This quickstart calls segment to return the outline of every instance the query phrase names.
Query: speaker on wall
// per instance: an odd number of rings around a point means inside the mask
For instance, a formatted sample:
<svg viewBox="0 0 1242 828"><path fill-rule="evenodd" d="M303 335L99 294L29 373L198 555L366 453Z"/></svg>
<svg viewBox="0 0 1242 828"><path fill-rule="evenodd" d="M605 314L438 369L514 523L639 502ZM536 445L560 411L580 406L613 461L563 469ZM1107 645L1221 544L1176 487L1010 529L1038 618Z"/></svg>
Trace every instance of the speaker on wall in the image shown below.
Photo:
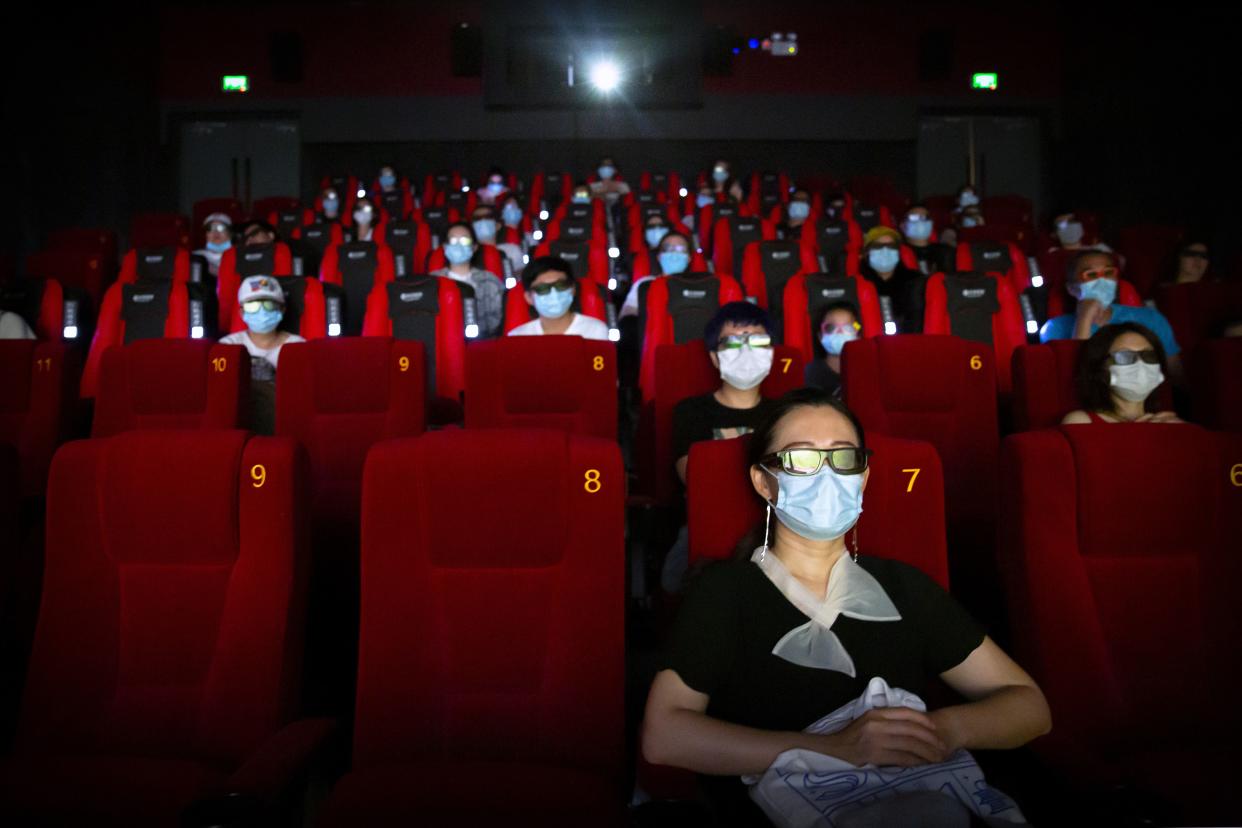
<svg viewBox="0 0 1242 828"><path fill-rule="evenodd" d="M293 31L277 31L269 33L269 54L272 79L278 83L300 83L303 79L303 48L300 34Z"/></svg>
<svg viewBox="0 0 1242 828"><path fill-rule="evenodd" d="M453 26L450 37L451 51L451 72L454 77L481 77L483 69L483 36L481 27L465 23Z"/></svg>

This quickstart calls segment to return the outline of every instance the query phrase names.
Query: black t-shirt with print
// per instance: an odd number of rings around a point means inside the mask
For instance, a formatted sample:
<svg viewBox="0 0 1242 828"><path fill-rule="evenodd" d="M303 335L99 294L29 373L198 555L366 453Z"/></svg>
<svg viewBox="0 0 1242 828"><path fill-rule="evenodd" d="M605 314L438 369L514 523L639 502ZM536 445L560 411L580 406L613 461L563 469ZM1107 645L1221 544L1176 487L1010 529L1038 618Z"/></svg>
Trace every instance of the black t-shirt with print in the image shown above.
<svg viewBox="0 0 1242 828"><path fill-rule="evenodd" d="M763 398L758 406L748 409L738 409L725 406L718 402L713 393L681 400L674 409L673 420L673 457L678 459L687 456L692 443L707 440L733 438L753 431L771 408L773 402Z"/></svg>

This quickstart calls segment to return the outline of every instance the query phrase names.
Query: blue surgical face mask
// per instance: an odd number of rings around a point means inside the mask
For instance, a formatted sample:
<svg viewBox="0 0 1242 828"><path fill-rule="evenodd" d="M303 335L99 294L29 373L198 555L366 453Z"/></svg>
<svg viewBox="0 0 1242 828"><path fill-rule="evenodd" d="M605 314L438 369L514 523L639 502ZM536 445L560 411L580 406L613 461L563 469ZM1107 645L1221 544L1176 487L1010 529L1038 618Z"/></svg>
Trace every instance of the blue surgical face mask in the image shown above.
<svg viewBox="0 0 1242 828"><path fill-rule="evenodd" d="M215 242L207 241L205 245L206 249L216 253L223 253L232 247L231 241Z"/></svg>
<svg viewBox="0 0 1242 828"><path fill-rule="evenodd" d="M571 198L572 203L579 204L587 204L591 202L591 198L589 195L585 196L580 195L576 195Z"/></svg>
<svg viewBox="0 0 1242 828"><path fill-rule="evenodd" d="M899 262L900 256L898 249L883 247L885 248L875 248L868 251L868 261L873 270L879 273L885 273L893 271Z"/></svg>
<svg viewBox="0 0 1242 828"><path fill-rule="evenodd" d="M1078 284L1074 292L1079 301L1094 300L1105 306L1111 305L1116 297L1118 284L1115 279L1097 278L1092 280Z"/></svg>
<svg viewBox="0 0 1242 828"><path fill-rule="evenodd" d="M505 188L503 181L490 181L487 185L488 191L492 193L501 193Z"/></svg>
<svg viewBox="0 0 1242 828"><path fill-rule="evenodd" d="M830 355L839 356L842 352L843 347L848 342L857 339L857 332L851 329L847 332L835 331L821 334L820 342L826 352Z"/></svg>
<svg viewBox="0 0 1242 828"><path fill-rule="evenodd" d="M713 180L719 183L723 183L729 178L729 174L728 170L718 168L713 170L712 176Z"/></svg>
<svg viewBox="0 0 1242 828"><path fill-rule="evenodd" d="M565 315L573 304L574 292L571 288L563 291L553 290L544 295L534 294L534 304L537 312L541 318L558 319Z"/></svg>
<svg viewBox="0 0 1242 828"><path fill-rule="evenodd" d="M797 220L804 220L810 215L810 204L803 201L794 201L789 203L788 208L788 214L790 219Z"/></svg>
<svg viewBox="0 0 1242 828"><path fill-rule="evenodd" d="M933 227L932 221L927 218L910 218L903 224L903 231L908 238L917 241L923 241L929 239L931 235Z"/></svg>
<svg viewBox="0 0 1242 828"><path fill-rule="evenodd" d="M473 245L455 244L451 243L444 245L445 255L446 259L452 264L463 264L471 260L473 253Z"/></svg>
<svg viewBox="0 0 1242 828"><path fill-rule="evenodd" d="M616 169L614 166L608 165L601 165L597 170L599 178L605 180L610 180L615 175Z"/></svg>
<svg viewBox="0 0 1242 828"><path fill-rule="evenodd" d="M661 251L657 257L662 272L666 275L674 275L682 273L688 268L690 261L690 254L678 251Z"/></svg>
<svg viewBox="0 0 1242 828"><path fill-rule="evenodd" d="M486 218L476 220L472 223L476 236L483 241L487 241L494 240L497 232L497 225L495 219Z"/></svg>
<svg viewBox="0 0 1242 828"><path fill-rule="evenodd" d="M662 226L652 226L645 229L645 239L649 248L655 248L669 231L669 228Z"/></svg>
<svg viewBox="0 0 1242 828"><path fill-rule="evenodd" d="M250 331L261 334L270 333L276 329L283 317L283 312L279 310L267 310L261 309L252 313L243 311L243 320Z"/></svg>
<svg viewBox="0 0 1242 828"><path fill-rule="evenodd" d="M972 216L964 216L961 221L962 228L972 228L978 226L978 219Z"/></svg>
<svg viewBox="0 0 1242 828"><path fill-rule="evenodd" d="M379 178L380 185L385 188L389 188L394 186L396 182L396 179L394 175L386 174L382 174Z"/></svg>
<svg viewBox="0 0 1242 828"><path fill-rule="evenodd" d="M696 205L700 208L707 206L713 203L714 199L711 195L703 194L699 194L696 198Z"/></svg>
<svg viewBox="0 0 1242 828"><path fill-rule="evenodd" d="M1074 245L1080 243L1084 235L1084 228L1081 222L1068 222L1064 224L1059 225L1056 232L1059 240L1063 245Z"/></svg>
<svg viewBox="0 0 1242 828"><path fill-rule="evenodd" d="M502 210L502 220L506 225L515 226L519 225L523 217L523 212L519 206L511 203L505 206Z"/></svg>
<svg viewBox="0 0 1242 828"><path fill-rule="evenodd" d="M777 479L779 488L776 502L772 504L781 523L800 536L811 540L824 541L843 536L858 520L862 511L862 474L839 475L825 464L815 475L794 475L766 470Z"/></svg>
<svg viewBox="0 0 1242 828"><path fill-rule="evenodd" d="M322 203L324 214L329 217L333 217L336 216L339 208L339 199L329 199L325 198Z"/></svg>
<svg viewBox="0 0 1242 828"><path fill-rule="evenodd" d="M966 191L959 196L958 202L959 206L964 207L974 206L979 204L979 198L974 192Z"/></svg>

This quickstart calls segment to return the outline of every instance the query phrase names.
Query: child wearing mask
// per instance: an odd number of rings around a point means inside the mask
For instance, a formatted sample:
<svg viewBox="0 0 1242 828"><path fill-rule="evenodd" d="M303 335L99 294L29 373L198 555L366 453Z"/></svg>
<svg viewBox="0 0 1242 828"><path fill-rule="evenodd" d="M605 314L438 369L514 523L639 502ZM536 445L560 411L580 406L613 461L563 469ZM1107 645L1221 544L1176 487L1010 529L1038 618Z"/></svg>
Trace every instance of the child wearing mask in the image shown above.
<svg viewBox="0 0 1242 828"><path fill-rule="evenodd" d="M521 275L526 302L536 310L538 318L509 330L508 336L547 335L574 335L589 339L608 341L610 332L604 322L571 309L577 290L577 284L570 265L560 257L546 256L532 260Z"/></svg>
<svg viewBox="0 0 1242 828"><path fill-rule="evenodd" d="M841 355L845 344L858 338L862 329L855 308L849 302L835 302L825 306L817 315L814 328L818 333L815 343L815 351L819 358L808 363L805 368L804 381L807 386L821 389L839 398L841 394Z"/></svg>
<svg viewBox="0 0 1242 828"><path fill-rule="evenodd" d="M232 344L244 346L251 357L251 417L250 428L258 434L274 434L275 380L280 351L286 344L306 341L302 336L278 329L285 311L285 296L277 280L270 276L251 276L244 280L238 290L237 298L247 329L223 337L220 341L224 344Z"/></svg>

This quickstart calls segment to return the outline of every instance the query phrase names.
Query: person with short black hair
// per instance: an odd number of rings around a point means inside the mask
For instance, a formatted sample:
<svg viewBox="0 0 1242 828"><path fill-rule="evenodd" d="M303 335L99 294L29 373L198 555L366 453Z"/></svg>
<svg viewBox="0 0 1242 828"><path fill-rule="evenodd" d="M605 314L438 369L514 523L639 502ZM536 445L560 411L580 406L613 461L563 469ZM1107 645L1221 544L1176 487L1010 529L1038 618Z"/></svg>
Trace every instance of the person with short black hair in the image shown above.
<svg viewBox="0 0 1242 828"><path fill-rule="evenodd" d="M901 229L906 243L914 252L920 271L927 276L937 273L949 273L955 270L955 249L948 245L932 241L931 237L934 230L933 221L927 208L922 205L914 205L907 210L905 217L901 224Z"/></svg>
<svg viewBox="0 0 1242 828"><path fill-rule="evenodd" d="M813 329L817 334L813 340L813 347L816 357L805 366L804 379L807 386L818 388L839 398L841 394L841 355L845 344L858 338L861 329L857 309L849 302L841 301L828 304L818 311L813 322Z"/></svg>
<svg viewBox="0 0 1242 828"><path fill-rule="evenodd" d="M503 326L504 302L504 285L498 275L474 266L472 260L479 247L472 224L459 221L450 224L446 229L444 251L447 267L435 270L430 275L450 278L470 286L474 291L480 338L494 337L500 334Z"/></svg>
<svg viewBox="0 0 1242 828"><path fill-rule="evenodd" d="M490 204L478 204L471 214L471 225L476 238L480 244L496 245L497 241L498 225L496 219L496 209Z"/></svg>
<svg viewBox="0 0 1242 828"><path fill-rule="evenodd" d="M691 262L694 249L691 239L679 231L671 228L661 234L659 241L654 250L648 251L648 260L651 272L638 277L632 282L622 305L619 317L638 316L640 309L640 285L660 276L678 275L687 271Z"/></svg>
<svg viewBox="0 0 1242 828"><path fill-rule="evenodd" d="M522 284L527 304L536 310L538 317L509 331L508 336L545 335L572 335L590 339L608 341L610 332L604 322L573 310L572 305L579 288L570 265L558 256L544 256L532 260L522 272Z"/></svg>
<svg viewBox="0 0 1242 828"><path fill-rule="evenodd" d="M239 231L243 247L267 244L275 242L278 236L277 230L264 220L252 220L242 225Z"/></svg>
<svg viewBox="0 0 1242 828"><path fill-rule="evenodd" d="M787 240L800 240L803 226L810 218L812 205L811 194L807 188L799 186L794 189L788 201L781 210L781 219L777 224L777 233L779 238Z"/></svg>
<svg viewBox="0 0 1242 828"><path fill-rule="evenodd" d="M1079 353L1075 378L1082 409L1071 412L1062 419L1062 424L1137 422L1154 422L1177 423L1182 422L1173 411L1161 410L1154 392L1167 376L1167 360L1159 337L1146 327L1133 321L1104 325L1088 339Z"/></svg>

